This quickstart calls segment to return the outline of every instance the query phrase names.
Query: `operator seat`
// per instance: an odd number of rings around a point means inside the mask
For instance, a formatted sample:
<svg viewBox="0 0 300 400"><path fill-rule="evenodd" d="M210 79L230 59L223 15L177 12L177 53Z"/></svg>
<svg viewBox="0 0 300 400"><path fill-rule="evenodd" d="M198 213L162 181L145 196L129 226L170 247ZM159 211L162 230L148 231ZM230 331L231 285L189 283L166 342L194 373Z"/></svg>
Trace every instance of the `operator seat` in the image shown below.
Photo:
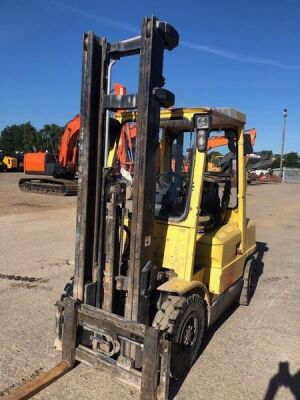
<svg viewBox="0 0 300 400"><path fill-rule="evenodd" d="M219 184L215 182L204 181L203 191L201 205L201 209L200 216L204 217L208 217L206 220L201 222L201 226L203 225L204 230L212 229L219 226L222 222L222 215L220 203L219 190Z"/></svg>
<svg viewBox="0 0 300 400"><path fill-rule="evenodd" d="M200 216L208 218L201 220L201 227L205 230L213 229L219 226L223 223L223 216L222 212L227 208L229 204L231 187L232 173L232 163L236 156L234 152L231 151L222 158L220 162L221 172L206 172L205 177L201 205L201 211ZM220 200L219 191L219 183L225 184L222 198L222 201Z"/></svg>

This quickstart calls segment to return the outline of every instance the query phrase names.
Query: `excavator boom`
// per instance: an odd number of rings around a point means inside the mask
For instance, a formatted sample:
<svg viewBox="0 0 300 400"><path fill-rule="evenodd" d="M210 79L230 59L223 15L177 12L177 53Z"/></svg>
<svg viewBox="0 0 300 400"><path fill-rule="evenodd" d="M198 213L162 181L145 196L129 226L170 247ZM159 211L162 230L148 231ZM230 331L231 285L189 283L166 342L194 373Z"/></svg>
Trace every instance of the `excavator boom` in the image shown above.
<svg viewBox="0 0 300 400"><path fill-rule="evenodd" d="M59 164L68 169L68 167L72 168L76 168L78 163L77 159L78 157L78 149L76 145L78 139L80 128L80 116L76 115L72 120L68 122L62 136L59 151L59 156L58 160Z"/></svg>

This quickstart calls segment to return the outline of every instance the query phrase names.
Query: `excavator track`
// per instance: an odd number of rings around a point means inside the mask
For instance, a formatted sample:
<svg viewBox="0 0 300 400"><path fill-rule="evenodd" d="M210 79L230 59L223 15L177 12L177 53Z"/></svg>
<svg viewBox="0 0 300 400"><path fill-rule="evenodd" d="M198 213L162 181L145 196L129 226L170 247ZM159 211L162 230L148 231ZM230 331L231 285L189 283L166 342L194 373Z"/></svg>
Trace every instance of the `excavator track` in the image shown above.
<svg viewBox="0 0 300 400"><path fill-rule="evenodd" d="M23 178L19 180L19 187L21 191L42 194L60 196L77 196L77 191L78 185L77 181L73 181L61 179L60 180L39 178L35 177L36 178Z"/></svg>

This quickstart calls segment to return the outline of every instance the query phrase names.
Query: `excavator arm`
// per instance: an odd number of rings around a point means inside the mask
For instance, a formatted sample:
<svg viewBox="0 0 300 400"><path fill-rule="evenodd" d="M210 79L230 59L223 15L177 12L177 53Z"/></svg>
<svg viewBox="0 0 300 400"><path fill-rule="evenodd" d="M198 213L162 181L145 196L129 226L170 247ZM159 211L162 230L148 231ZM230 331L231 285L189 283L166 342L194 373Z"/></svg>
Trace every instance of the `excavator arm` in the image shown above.
<svg viewBox="0 0 300 400"><path fill-rule="evenodd" d="M80 116L76 115L72 120L68 122L65 128L63 135L62 134L59 150L59 155L58 160L59 164L68 169L67 167L76 168L78 163L77 161L78 153L76 144L78 139L80 128Z"/></svg>
<svg viewBox="0 0 300 400"><path fill-rule="evenodd" d="M211 149L223 146L228 145L228 138L225 137L225 135L223 136L213 136L209 137L208 142L208 150L212 150ZM256 138L256 129L254 128L251 129L244 132L248 134L249 133L252 146L254 146Z"/></svg>

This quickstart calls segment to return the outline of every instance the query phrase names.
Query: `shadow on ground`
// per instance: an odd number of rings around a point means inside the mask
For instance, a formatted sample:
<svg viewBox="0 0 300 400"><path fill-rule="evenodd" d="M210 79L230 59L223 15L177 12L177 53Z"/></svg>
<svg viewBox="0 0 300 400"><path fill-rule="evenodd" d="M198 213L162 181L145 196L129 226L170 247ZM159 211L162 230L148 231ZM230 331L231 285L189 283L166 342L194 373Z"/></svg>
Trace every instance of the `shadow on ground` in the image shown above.
<svg viewBox="0 0 300 400"><path fill-rule="evenodd" d="M288 388L293 395L295 400L300 400L300 369L293 375L289 372L289 362L280 362L278 368L278 372L271 378L265 395L263 400L271 400L275 399L275 397L280 387L284 387Z"/></svg>
<svg viewBox="0 0 300 400"><path fill-rule="evenodd" d="M269 250L266 243L262 242L256 242L256 250L251 259L252 276L251 279L251 298L253 297L255 292L258 285L258 281L263 273L264 268L264 264L263 260L265 253ZM236 310L240 306L236 303L233 303L223 314L206 332L204 336L203 341L198 359L205 350L210 341L213 337L215 333L226 321ZM170 391L169 398L173 400L175 396L176 396L185 380L187 375L185 375L182 379L178 380L171 380L170 385ZM298 400L298 396L296 399ZM269 398L265 399L269 400Z"/></svg>
<svg viewBox="0 0 300 400"><path fill-rule="evenodd" d="M251 298L253 297L257 287L259 279L263 273L264 268L264 264L263 259L265 254L269 249L266 243L262 242L256 242L256 250L251 261L252 274L251 281Z"/></svg>

